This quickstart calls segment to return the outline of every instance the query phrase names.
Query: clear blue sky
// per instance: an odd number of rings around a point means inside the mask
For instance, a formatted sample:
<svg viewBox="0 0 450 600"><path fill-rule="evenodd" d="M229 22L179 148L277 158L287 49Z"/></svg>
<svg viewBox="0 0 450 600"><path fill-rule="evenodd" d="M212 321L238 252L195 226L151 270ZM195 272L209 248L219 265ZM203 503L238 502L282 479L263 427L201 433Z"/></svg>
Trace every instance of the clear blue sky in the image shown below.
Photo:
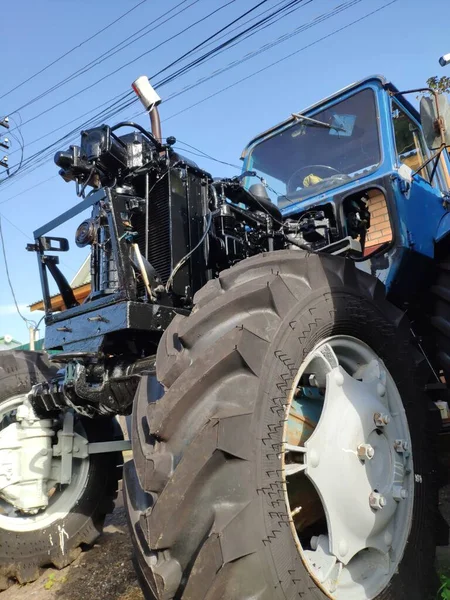
<svg viewBox="0 0 450 600"><path fill-rule="evenodd" d="M313 23L315 19L342 4L344 0L305 0L303 8L159 90L163 103L160 108L164 136L173 135L222 160L238 164L240 152L252 136L299 110L356 80L375 73L383 74L403 89L422 86L430 75L450 74L438 66L438 56L450 51L450 8L448 0L399 0L368 18L318 43L313 43L343 26L386 4L390 0L361 0L332 18ZM118 94L129 90L131 82L141 74L151 75L255 4L257 0L236 0L212 17L120 71L114 72L118 67L161 42L214 9L226 4L227 0L199 0L196 4L169 22L75 80L21 111L23 122L73 94L75 98L22 127L26 157L61 136L68 128L31 144L50 131ZM4 3L2 11L2 56L0 82L0 96L135 5L139 0L41 0ZM58 172L51 160L27 176L0 185L0 213L27 234L76 203L74 184L67 184L57 177L38 185ZM0 115L7 115L175 5L179 0L147 0L127 17L22 87L0 100ZM3 227L13 284L21 307L27 317L40 318L41 314L27 312L26 305L42 297L35 256L25 251L26 237L4 219ZM27 327L16 314L1 258L0 263L0 336L7 333L24 342L28 339ZM303 24L312 25L294 37L170 101L163 101L173 93ZM62 258L67 276L72 278L83 258L83 252L75 248ZM232 168L195 157L194 159L216 176L233 174ZM180 115L168 118L184 108L241 79L241 83ZM255 76L251 75L268 64L305 47L293 57ZM72 244L74 229L82 219L78 217L64 231ZM79 91L110 72L115 73L83 94ZM139 107L133 106L118 116L122 119L134 115ZM258 12L274 6L281 0L269 0ZM10 165L17 163L20 151L10 155ZM145 115L135 119L147 125ZM19 149L14 139L11 151Z"/></svg>

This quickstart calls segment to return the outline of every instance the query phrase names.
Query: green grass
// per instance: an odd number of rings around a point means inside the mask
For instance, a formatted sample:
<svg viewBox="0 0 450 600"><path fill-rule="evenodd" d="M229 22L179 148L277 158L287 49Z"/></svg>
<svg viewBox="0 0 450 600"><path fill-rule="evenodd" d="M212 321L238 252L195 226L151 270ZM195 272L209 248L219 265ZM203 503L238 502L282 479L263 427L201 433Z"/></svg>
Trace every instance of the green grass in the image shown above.
<svg viewBox="0 0 450 600"><path fill-rule="evenodd" d="M450 577L446 575L441 575L440 578L441 582L441 586L439 589L437 598L440 600L450 600Z"/></svg>

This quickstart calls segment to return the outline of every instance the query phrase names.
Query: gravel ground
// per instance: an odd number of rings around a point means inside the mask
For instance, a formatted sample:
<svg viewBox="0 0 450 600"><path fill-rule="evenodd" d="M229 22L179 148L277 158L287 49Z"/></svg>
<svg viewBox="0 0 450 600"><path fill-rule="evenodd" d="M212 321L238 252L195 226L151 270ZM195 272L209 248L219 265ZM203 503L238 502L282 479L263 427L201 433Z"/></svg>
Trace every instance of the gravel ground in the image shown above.
<svg viewBox="0 0 450 600"><path fill-rule="evenodd" d="M73 564L61 570L47 569L36 582L22 586L14 585L0 595L1 600L144 600L140 590L132 564L132 547L128 532L121 494L118 499L114 513L107 518L104 533L92 548L82 553ZM438 548L437 564L440 572L450 574L450 547ZM450 525L450 485L442 490L441 499L441 510Z"/></svg>

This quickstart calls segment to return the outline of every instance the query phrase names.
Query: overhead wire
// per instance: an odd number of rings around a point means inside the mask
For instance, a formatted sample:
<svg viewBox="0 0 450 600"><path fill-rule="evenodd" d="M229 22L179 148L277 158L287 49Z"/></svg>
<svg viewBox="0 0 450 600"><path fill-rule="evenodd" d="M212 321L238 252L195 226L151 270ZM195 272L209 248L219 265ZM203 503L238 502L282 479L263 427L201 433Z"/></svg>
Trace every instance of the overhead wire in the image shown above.
<svg viewBox="0 0 450 600"><path fill-rule="evenodd" d="M294 29L294 31L279 37L270 43L264 45L253 52L248 53L241 59L233 62L221 69L216 70L213 74L203 78L168 97L165 102L167 102L189 90L194 88L258 55L302 32L362 1L363 0L349 0L349 2L342 4L318 17L310 22ZM286 16L303 5L302 0L290 0L282 7L277 9L258 21L258 22L232 38L209 53L222 49L228 42L235 42L247 34L251 33L257 28L262 26L266 27L275 16L279 20L282 16ZM194 49L196 49L211 38L208 38L198 45ZM165 82L160 82L156 87L162 87ZM221 33L229 24L215 34ZM64 140L61 138L55 143L59 143ZM34 154L27 163L35 158ZM40 160L45 160L46 156L42 156ZM188 53L185 53L180 59L184 58ZM263 3L259 2L259 6Z"/></svg>
<svg viewBox="0 0 450 600"><path fill-rule="evenodd" d="M223 5L213 10L193 23L189 25L170 37L165 39L157 45L124 64L116 68L102 77L67 97L24 121L23 126L24 126L57 108L83 93L95 87L108 78L116 74L128 66L156 49L169 42L174 40L175 38L196 26L215 14L237 1L238 0L228 0ZM261 0L265 2L269 0Z"/></svg>
<svg viewBox="0 0 450 600"><path fill-rule="evenodd" d="M216 53L223 50L229 43L234 42L239 38L248 33L250 29L255 30L265 24L277 17L288 9L301 4L304 0L284 0L284 6L278 8L249 28L231 38L231 40L225 42L214 48L205 55L196 60L191 64L183 67L183 73L209 59ZM165 71L178 62L183 60L189 55L197 50L228 29L258 8L264 4L268 0L262 0L240 15L198 44L193 48L159 71L154 76ZM169 80L164 81L157 85L163 85L168 82L173 80L182 74L181 72L178 76L171 75ZM35 158L35 154L27 161L27 165ZM236 0L232 0L221 7L222 8ZM214 10L213 13L217 12L221 8ZM61 137L56 143L62 142ZM281 2L276 5L279 6Z"/></svg>
<svg viewBox="0 0 450 600"><path fill-rule="evenodd" d="M36 72L6 92L0 95L0 99L4 98L41 74L81 47L109 29L118 22L127 16L148 0L142 0L137 4L131 8L114 20L94 33L72 48L61 55L41 69Z"/></svg>
<svg viewBox="0 0 450 600"><path fill-rule="evenodd" d="M143 37L154 31L171 20L177 17L201 0L193 0L186 6L170 17L152 27L150 26L156 23L185 4L189 0L183 0L143 27L134 32L129 36L95 58L36 96L17 109L13 110L10 114L28 107L43 98L94 68L136 42ZM141 32L147 29L143 34Z"/></svg>
<svg viewBox="0 0 450 600"><path fill-rule="evenodd" d="M257 49L248 53L240 59L236 60L221 68L217 69L212 73L187 86L181 90L170 95L165 101L166 103L171 100L226 72L263 53L301 33L329 19L363 1L364 0L349 0L315 18L311 21L305 24L300 25L293 30L280 36Z"/></svg>
<svg viewBox="0 0 450 600"><path fill-rule="evenodd" d="M209 36L189 51L170 64L172 65L179 61L183 60L188 55L212 40L216 36L220 35L225 30L233 25L256 9L264 4L268 0L262 0L243 13L213 34ZM34 159L39 155L39 165L49 156L47 155L42 155L42 151L39 151L27 159L25 165L27 168ZM231 0L224 5L213 11L210 15L215 13L222 8L234 2L236 0ZM290 6L293 4L302 2L302 0L289 0L286 5ZM57 140L52 144L60 143L72 133L70 133ZM283 7L275 12L278 13L286 8ZM270 13L269 18L272 18L274 13ZM162 72L167 69L164 68L158 72ZM53 108L51 107L44 112L47 112ZM208 15L200 20L201 21L208 17ZM30 119L24 123L24 125L30 121ZM48 147L43 150L44 152L50 147ZM209 54L214 53L213 49ZM198 23L200 21L196 21L194 24ZM222 44L219 48L223 48ZM131 91L129 94L133 95Z"/></svg>
<svg viewBox="0 0 450 600"><path fill-rule="evenodd" d="M10 274L3 233L2 223L2 219L0 216L0 243L2 251L4 262L7 281L14 302L15 308L18 314L28 327L30 323L36 327L36 322L25 317L23 315L20 309L12 282Z"/></svg>
<svg viewBox="0 0 450 600"><path fill-rule="evenodd" d="M392 1L343 26L305 46L270 64L225 87L181 110L164 119L164 122L208 100L250 78L280 63L294 55L318 43L363 20L376 13L397 1L393 0ZM187 89L191 89L202 83L204 83L216 75L214 73L209 76L202 79ZM255 52L260 53L269 49L267 44ZM236 61L225 68L227 70L240 63L240 61ZM308 26L312 26L318 22L318 19L323 19L323 15L313 22ZM184 90L169 97L166 101L184 92ZM355 3L360 0L355 0L347 4ZM280 41L284 41L285 37L284 35ZM248 60L245 56L242 61ZM257 54L252 53L252 57ZM290 38L293 33L289 34Z"/></svg>
<svg viewBox="0 0 450 600"><path fill-rule="evenodd" d="M305 50L310 48L331 37L368 18L393 4L399 0L391 0L391 1L353 21L321 37L277 60L251 73L246 74L244 77L228 85L197 101L165 118L164 122L176 117L209 100L231 89L257 75L283 62ZM210 77L214 77L214 74Z"/></svg>

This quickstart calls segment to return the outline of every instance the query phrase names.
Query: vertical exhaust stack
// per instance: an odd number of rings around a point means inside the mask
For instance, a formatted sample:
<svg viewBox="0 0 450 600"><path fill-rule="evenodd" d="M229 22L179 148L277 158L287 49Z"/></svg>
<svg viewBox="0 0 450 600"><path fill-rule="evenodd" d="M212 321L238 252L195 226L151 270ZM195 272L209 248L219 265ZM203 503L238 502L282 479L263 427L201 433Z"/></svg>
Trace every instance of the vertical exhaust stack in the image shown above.
<svg viewBox="0 0 450 600"><path fill-rule="evenodd" d="M143 105L145 110L149 112L152 132L153 136L162 144L161 125L159 114L157 107L161 102L161 99L157 93L151 85L147 76L141 76L133 82L132 87Z"/></svg>

